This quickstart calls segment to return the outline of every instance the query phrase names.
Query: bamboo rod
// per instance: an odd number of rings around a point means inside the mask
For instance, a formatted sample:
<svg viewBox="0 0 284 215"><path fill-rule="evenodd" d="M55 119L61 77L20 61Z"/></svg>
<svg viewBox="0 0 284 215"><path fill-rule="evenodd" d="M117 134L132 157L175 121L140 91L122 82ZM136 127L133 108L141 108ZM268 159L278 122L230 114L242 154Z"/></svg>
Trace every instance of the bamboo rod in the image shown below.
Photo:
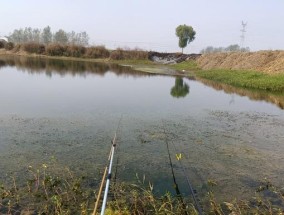
<svg viewBox="0 0 284 215"><path fill-rule="evenodd" d="M100 186L98 196L96 201L94 210L92 214L92 215L96 215L98 206L100 199L100 198L102 191L105 180L105 179L107 172L108 167L106 165L104 172Z"/></svg>

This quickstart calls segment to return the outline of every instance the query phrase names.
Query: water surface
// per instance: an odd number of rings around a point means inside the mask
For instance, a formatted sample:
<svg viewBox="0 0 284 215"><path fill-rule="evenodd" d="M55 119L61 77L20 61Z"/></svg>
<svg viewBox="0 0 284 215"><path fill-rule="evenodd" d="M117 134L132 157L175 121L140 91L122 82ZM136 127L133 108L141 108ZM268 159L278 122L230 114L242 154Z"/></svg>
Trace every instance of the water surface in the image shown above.
<svg viewBox="0 0 284 215"><path fill-rule="evenodd" d="M274 185L283 186L284 170L284 127L283 96L234 88L205 81L197 81L172 77L147 74L131 70L131 68L108 64L19 57L8 57L0 56L0 179L3 180L12 174L23 175L27 172L27 167L40 165L55 157L59 165L67 166L79 174L87 175L92 186L96 186L100 178L119 119L123 116L118 132L117 171L117 179L124 181L136 181L136 172L141 178L144 174L147 179L154 183L155 190L162 193L167 190L174 192L172 176L165 142L168 141L178 184L183 194L188 195L189 193L181 166L175 157L181 153L182 157L181 161L185 168L188 176L200 195L205 196L208 190L207 180L214 180L218 185L215 189L218 199L228 201L237 198L245 198L253 194L264 178L268 178Z"/></svg>

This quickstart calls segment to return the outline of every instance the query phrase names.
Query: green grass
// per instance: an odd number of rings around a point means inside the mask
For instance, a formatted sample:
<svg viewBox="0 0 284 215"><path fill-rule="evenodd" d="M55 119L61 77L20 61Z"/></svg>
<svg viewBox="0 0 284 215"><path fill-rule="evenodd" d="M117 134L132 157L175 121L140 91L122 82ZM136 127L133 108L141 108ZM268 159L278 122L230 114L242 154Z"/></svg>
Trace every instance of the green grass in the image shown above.
<svg viewBox="0 0 284 215"><path fill-rule="evenodd" d="M186 61L170 66L171 68L182 71L184 70L190 72L194 72L194 75L199 78L207 79L218 82L228 84L234 86L243 88L263 90L277 92L284 92L284 74L278 74L272 75L254 71L236 70L217 69L213 70L201 70L197 65L196 61L192 60Z"/></svg>
<svg viewBox="0 0 284 215"><path fill-rule="evenodd" d="M108 60L108 62L119 64L126 65L154 65L152 66L160 65L155 63L155 62L148 60Z"/></svg>
<svg viewBox="0 0 284 215"><path fill-rule="evenodd" d="M255 89L271 91L280 92L284 92L284 75L282 74L272 75L266 74L259 72L250 71L228 70L210 70L206 71L198 71L194 73L198 77L215 81L231 85L238 87Z"/></svg>
<svg viewBox="0 0 284 215"><path fill-rule="evenodd" d="M97 196L97 191L87 185L92 181L98 183L96 179L80 176L75 174L68 168L64 168L57 164L56 160L52 160L46 164L42 164L39 168L27 167L25 173L18 178L12 177L10 183L6 184L0 182L0 214L47 214L64 215L79 214L86 215L92 213ZM117 181L111 184L110 191L106 213L108 215L123 214L127 215L132 214L185 214L196 215L198 214L188 195L181 197L166 192L163 196L156 196L154 186L152 183L145 180L145 175L142 179L136 175L137 182L129 184ZM224 215L225 214L282 214L283 209L284 197L283 191L273 185L269 180L265 179L256 190L255 196L246 200L236 200L229 202L219 202L215 199L214 192L217 183L212 180L207 180L208 194L201 202L203 203L202 207L206 214ZM269 194L267 197L264 193ZM26 183L23 181L27 179Z"/></svg>
<svg viewBox="0 0 284 215"><path fill-rule="evenodd" d="M42 57L57 59L66 60L72 60L94 62L100 62L113 63L121 65L130 65L134 67L134 69L144 72L149 72L154 73L161 74L167 69L163 69L166 67L170 69L182 71L187 71L189 76L193 74L197 77L231 85L234 86L243 88L264 90L276 92L284 92L284 74L270 75L259 72L239 70L227 70L223 69L209 70L201 70L198 66L195 60L191 60L182 62L174 65L161 65L146 59L132 60L121 60L99 59L81 58L57 56L51 56L39 55ZM39 56L37 55L26 55L29 56Z"/></svg>
<svg viewBox="0 0 284 215"><path fill-rule="evenodd" d="M189 61L185 61L177 64L171 65L170 66L171 68L182 71L182 70L189 71L195 70L193 71L199 70L199 69L195 60L187 60Z"/></svg>

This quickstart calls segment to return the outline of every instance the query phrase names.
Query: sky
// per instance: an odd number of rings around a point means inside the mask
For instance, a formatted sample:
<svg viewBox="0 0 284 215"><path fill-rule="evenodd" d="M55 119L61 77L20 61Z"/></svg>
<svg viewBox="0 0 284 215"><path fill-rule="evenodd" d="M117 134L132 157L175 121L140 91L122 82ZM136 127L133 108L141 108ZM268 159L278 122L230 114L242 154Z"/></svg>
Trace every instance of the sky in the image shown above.
<svg viewBox="0 0 284 215"><path fill-rule="evenodd" d="M184 24L192 26L196 32L196 39L185 48L184 52L189 53L198 53L204 48L208 46L220 47L221 46L225 47L232 44L240 44L241 40L241 25L242 21L247 22L244 44L245 47L249 47L251 51L266 50L275 50L284 49L284 0L162 0L68 0L51 0L47 1L29 0L1 0L0 25L0 36L8 35L15 29L28 27L44 29L48 24L53 32L62 29L69 32L73 30L76 32L86 31L90 38L89 45L104 45L108 48L126 47L133 48L138 47L147 50L166 52L179 52L178 39L175 34L175 28L179 25Z"/></svg>

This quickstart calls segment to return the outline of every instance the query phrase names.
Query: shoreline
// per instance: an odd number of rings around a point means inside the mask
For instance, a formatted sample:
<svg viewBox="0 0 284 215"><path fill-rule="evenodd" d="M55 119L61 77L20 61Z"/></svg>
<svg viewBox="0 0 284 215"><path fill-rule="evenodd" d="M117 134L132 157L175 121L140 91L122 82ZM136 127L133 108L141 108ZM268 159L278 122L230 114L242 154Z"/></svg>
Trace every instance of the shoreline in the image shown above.
<svg viewBox="0 0 284 215"><path fill-rule="evenodd" d="M112 60L108 58L100 58L96 59L92 58L72 57L58 56L52 56L36 54L30 54L26 52L17 52L7 51L3 49L0 51L0 55L17 56L40 58L74 61L89 62L100 63L117 64L117 65L130 67L134 70L147 73L153 74L173 76L190 77L188 78L210 80L219 83L225 84L239 88L257 90L269 92L282 93L284 92L284 73L269 74L261 71L238 69L239 70L219 68L201 69L197 62L199 60L190 60L184 61L180 63L174 64L161 64L154 62L150 60Z"/></svg>

